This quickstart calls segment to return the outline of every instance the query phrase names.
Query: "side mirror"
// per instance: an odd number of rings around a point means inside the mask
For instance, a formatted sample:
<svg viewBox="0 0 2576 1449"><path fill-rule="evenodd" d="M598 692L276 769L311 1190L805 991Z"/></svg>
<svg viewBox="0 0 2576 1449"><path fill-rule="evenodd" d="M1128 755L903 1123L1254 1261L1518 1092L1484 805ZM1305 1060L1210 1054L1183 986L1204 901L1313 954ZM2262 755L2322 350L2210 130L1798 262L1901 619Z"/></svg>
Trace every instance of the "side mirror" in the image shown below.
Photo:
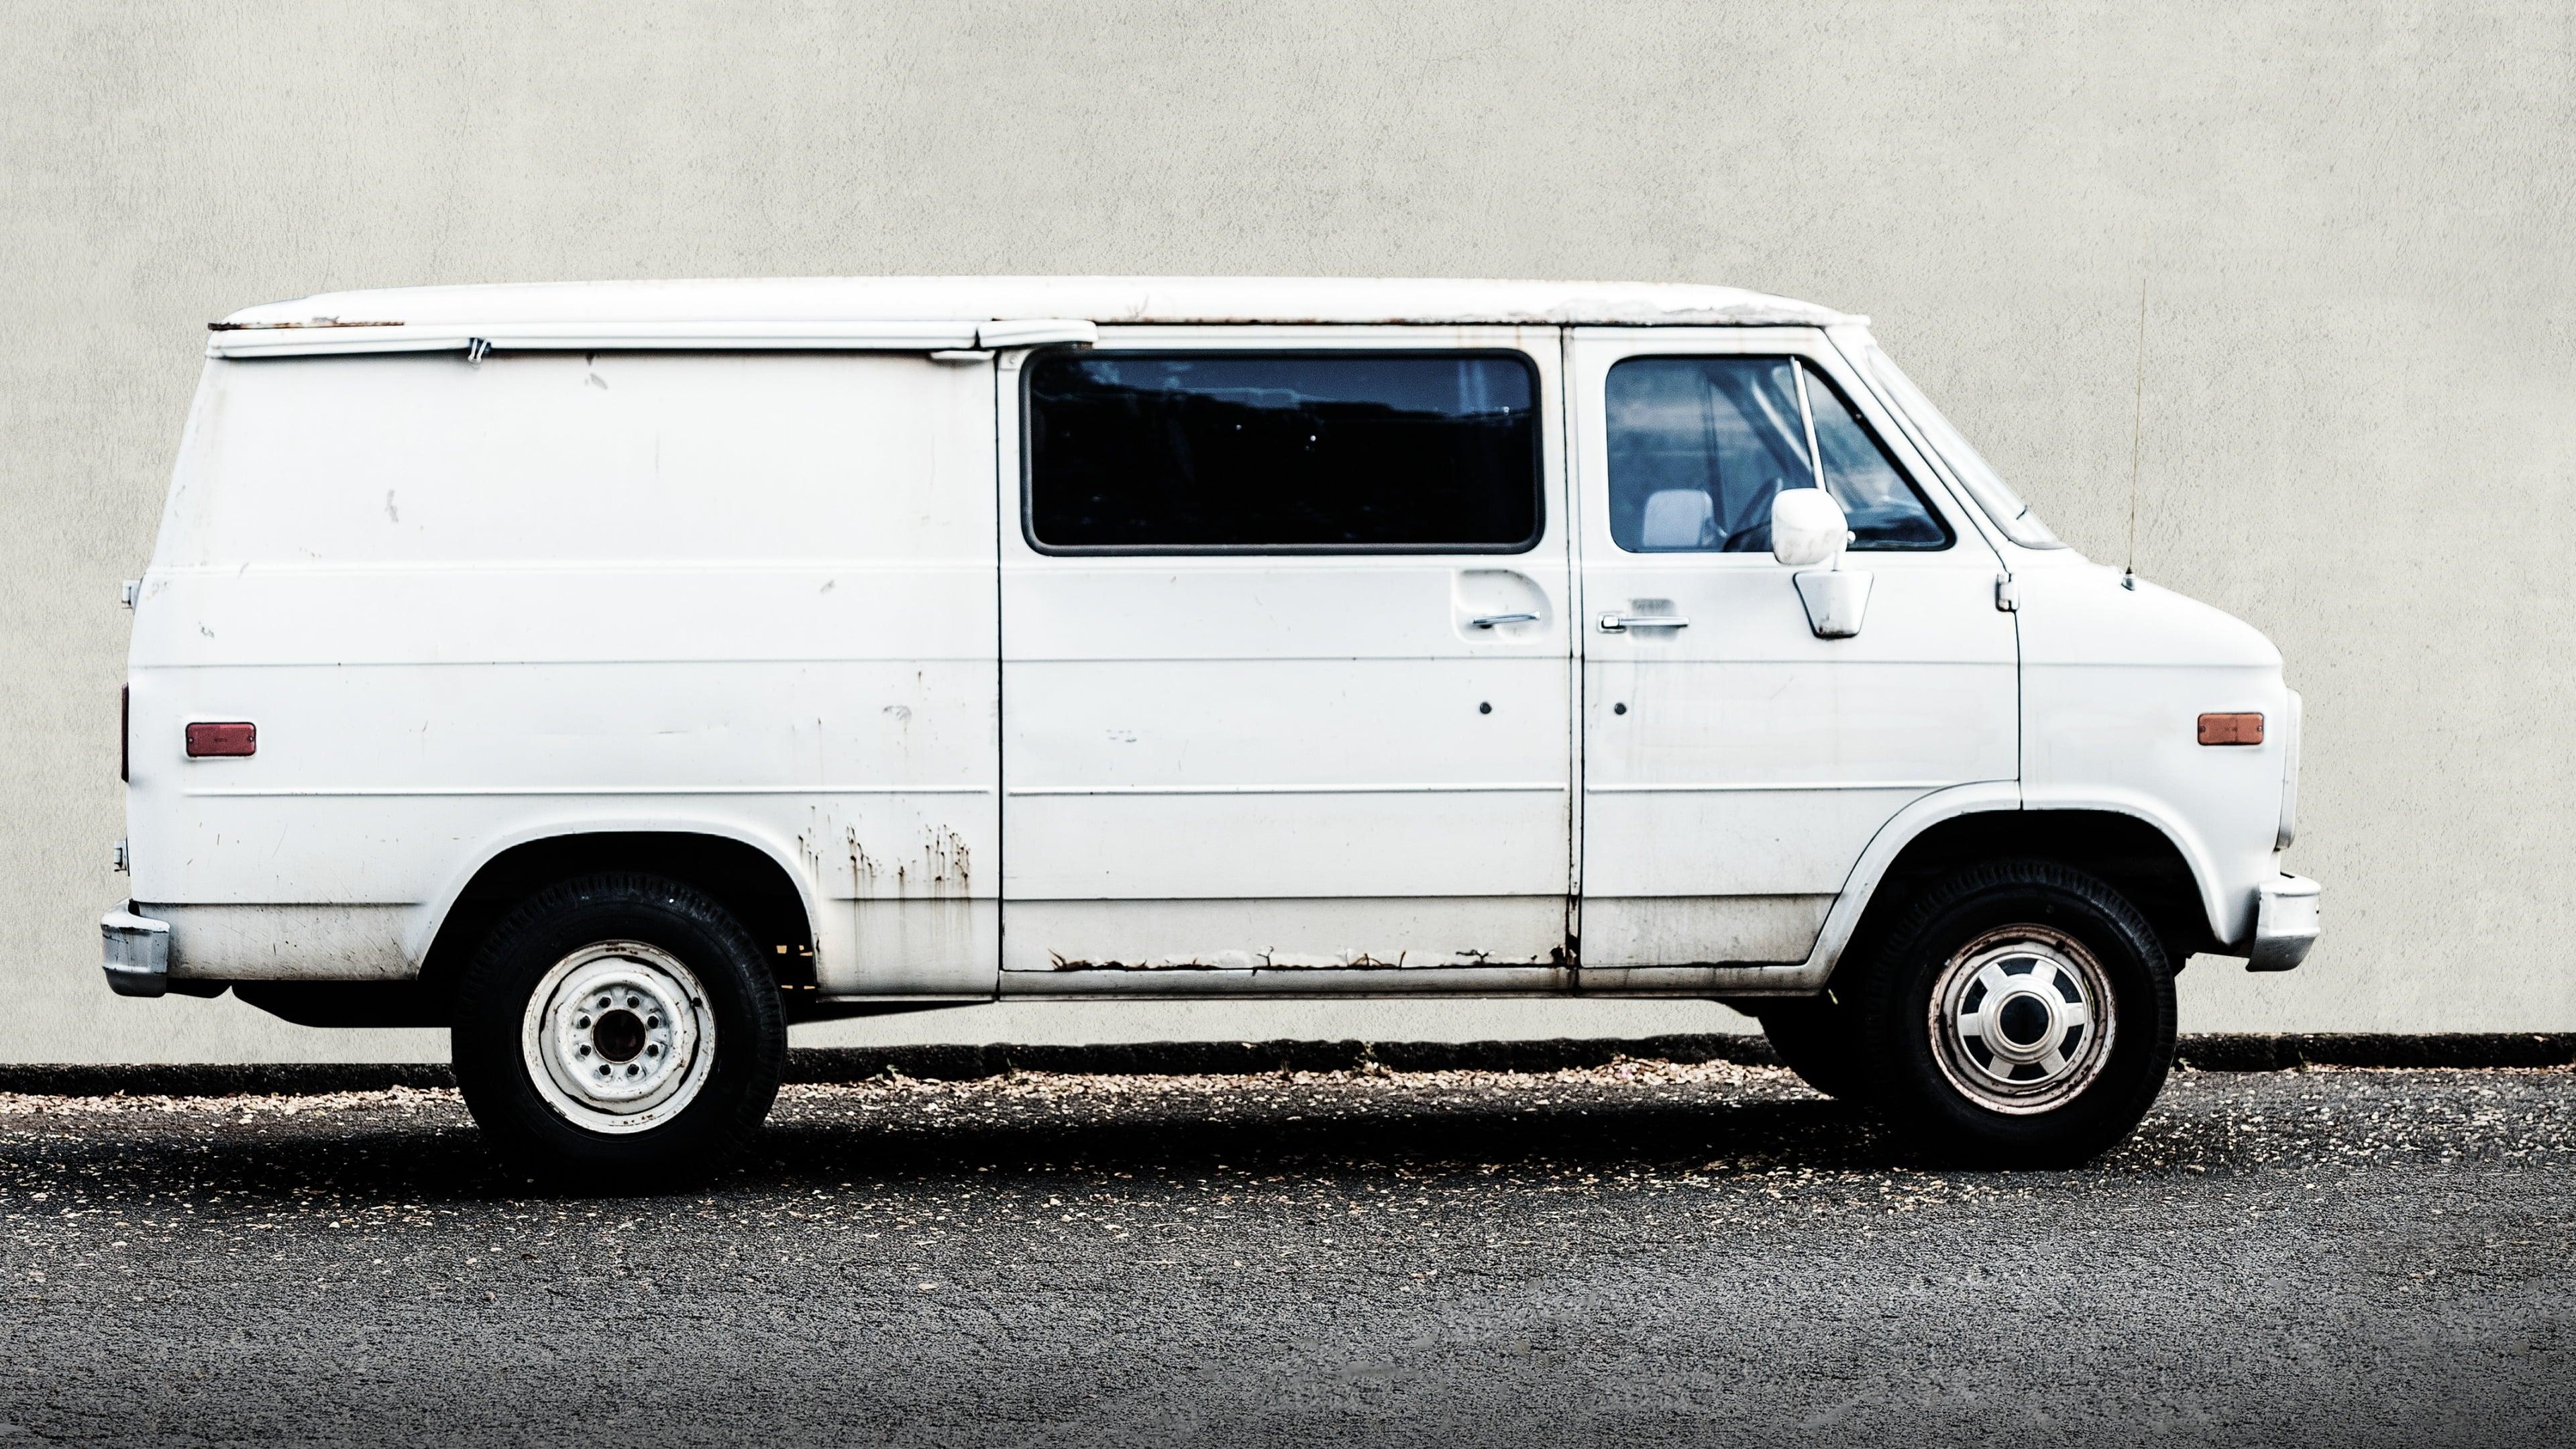
<svg viewBox="0 0 2576 1449"><path fill-rule="evenodd" d="M1836 565L1851 537L1846 515L1837 501L1826 491L1812 486L1782 490L1773 500L1770 527L1774 557L1780 564L1801 568Z"/></svg>
<svg viewBox="0 0 2576 1449"><path fill-rule="evenodd" d="M1841 569L1842 556L1852 537L1846 515L1838 502L1822 489L1810 487L1785 490L1774 497L1771 521L1774 557L1779 563L1803 570L1792 577L1816 638L1849 639L1860 632L1872 583L1870 572Z"/></svg>

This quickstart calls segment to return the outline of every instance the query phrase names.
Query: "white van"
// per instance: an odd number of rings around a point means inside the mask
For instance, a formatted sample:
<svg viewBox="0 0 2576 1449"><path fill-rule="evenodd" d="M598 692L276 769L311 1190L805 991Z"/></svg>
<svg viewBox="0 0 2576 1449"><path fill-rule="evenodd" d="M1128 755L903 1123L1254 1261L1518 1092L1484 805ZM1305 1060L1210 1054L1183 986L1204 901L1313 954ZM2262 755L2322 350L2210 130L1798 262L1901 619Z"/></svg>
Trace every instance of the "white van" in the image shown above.
<svg viewBox="0 0 2576 1449"><path fill-rule="evenodd" d="M104 919L108 980L124 995L233 993L297 1023L449 1026L464 1096L497 1147L541 1170L632 1178L702 1168L757 1129L775 1093L791 1021L1018 998L1590 995L1718 999L1747 1010L1815 1087L1877 1107L1932 1152L2010 1163L2079 1160L2126 1134L2160 1090L2174 1050L2173 972L2194 951L2294 967L2315 937L2318 887L2279 868L2293 831L2300 701L2251 627L2066 550L1872 341L1863 319L1776 297L1702 286L1210 279L871 279L469 287L348 293L251 308L215 325L151 564L136 585L125 735L131 901Z"/></svg>

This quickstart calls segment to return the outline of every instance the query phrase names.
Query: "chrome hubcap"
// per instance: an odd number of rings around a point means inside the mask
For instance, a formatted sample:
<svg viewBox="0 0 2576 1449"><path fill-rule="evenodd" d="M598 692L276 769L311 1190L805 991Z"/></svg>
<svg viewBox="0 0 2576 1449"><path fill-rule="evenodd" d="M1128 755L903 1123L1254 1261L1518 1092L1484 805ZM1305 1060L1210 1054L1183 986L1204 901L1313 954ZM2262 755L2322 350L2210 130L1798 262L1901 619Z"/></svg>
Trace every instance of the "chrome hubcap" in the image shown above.
<svg viewBox="0 0 2576 1449"><path fill-rule="evenodd" d="M1951 956L1934 988L1929 1025L1938 1062L1953 1086L1987 1109L2026 1115L2050 1109L2080 1094L2106 1063L2115 1027L2107 978L2096 958L2073 938L2044 927L2020 924L1984 934Z"/></svg>
<svg viewBox="0 0 2576 1449"><path fill-rule="evenodd" d="M532 1084L556 1112L587 1130L615 1134L641 1131L675 1117L696 1096L712 1064L715 1030L698 980L680 961L658 948L638 942L611 941L584 946L555 965L531 995L523 1026L523 1048Z"/></svg>

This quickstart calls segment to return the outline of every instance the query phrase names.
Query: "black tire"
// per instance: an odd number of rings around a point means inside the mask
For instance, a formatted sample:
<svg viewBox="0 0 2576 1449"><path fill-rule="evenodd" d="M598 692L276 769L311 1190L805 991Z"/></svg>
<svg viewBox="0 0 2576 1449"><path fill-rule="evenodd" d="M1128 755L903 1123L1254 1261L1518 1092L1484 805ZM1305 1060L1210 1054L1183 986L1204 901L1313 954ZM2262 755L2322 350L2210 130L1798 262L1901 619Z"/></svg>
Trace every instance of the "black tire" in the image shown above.
<svg viewBox="0 0 2576 1449"><path fill-rule="evenodd" d="M2066 1167L2088 1160L2132 1132L2156 1099L2171 1068L2175 1047L2174 961L2142 914L2116 890L2094 876L2048 861L2001 861L1971 867L1939 881L1906 905L1870 951L1836 975L1835 993L1851 1010L1866 1089L1904 1141L1935 1160L1999 1167Z"/></svg>
<svg viewBox="0 0 2576 1449"><path fill-rule="evenodd" d="M1825 1096L1857 1104L1868 1102L1869 1074L1859 1060L1856 1027L1850 1014L1825 997L1766 1003L1756 1013L1765 1035L1783 1062L1810 1087Z"/></svg>
<svg viewBox="0 0 2576 1449"><path fill-rule="evenodd" d="M500 922L458 982L452 1012L452 1058L464 1101L496 1152L514 1165L562 1185L618 1191L686 1186L744 1149L756 1136L775 1097L786 1056L786 1028L779 990L752 938L728 912L702 893L672 881L643 875L605 874L562 882L529 898ZM665 1096L644 1106L587 1100L594 1083L539 1079L550 1060L567 1070L576 1051L599 1076L632 1073ZM625 991L620 978L643 983L620 1001L637 1011L601 1010L596 1018L570 1015ZM549 991L546 1009L531 1009L541 987ZM668 1025L654 1004L673 1001Z"/></svg>

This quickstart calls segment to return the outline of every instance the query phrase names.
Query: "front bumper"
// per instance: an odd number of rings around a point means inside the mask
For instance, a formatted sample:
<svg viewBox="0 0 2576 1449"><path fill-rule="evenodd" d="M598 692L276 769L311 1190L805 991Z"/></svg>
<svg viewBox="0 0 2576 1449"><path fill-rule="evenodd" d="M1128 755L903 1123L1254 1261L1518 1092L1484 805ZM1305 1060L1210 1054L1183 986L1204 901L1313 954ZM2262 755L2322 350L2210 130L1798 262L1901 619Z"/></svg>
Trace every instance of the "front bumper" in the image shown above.
<svg viewBox="0 0 2576 1449"><path fill-rule="evenodd" d="M104 970L111 989L118 995L134 997L161 997L169 990L169 952L170 930L168 923L133 914L130 901L126 907L108 912L102 918Z"/></svg>
<svg viewBox="0 0 2576 1449"><path fill-rule="evenodd" d="M2262 972L2285 971L2297 967L2306 957L2318 936L2321 887L2315 880L2284 874L2258 888L2255 929L2247 953L2247 970Z"/></svg>

